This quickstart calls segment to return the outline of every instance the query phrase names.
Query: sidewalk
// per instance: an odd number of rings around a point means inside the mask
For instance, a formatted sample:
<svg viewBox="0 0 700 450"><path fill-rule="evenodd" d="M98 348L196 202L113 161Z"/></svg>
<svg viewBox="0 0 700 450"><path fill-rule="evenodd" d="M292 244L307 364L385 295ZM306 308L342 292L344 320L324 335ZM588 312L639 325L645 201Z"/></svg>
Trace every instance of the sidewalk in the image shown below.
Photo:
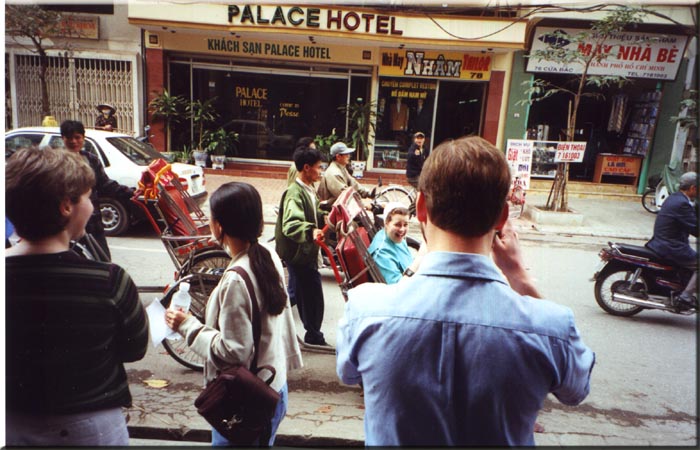
<svg viewBox="0 0 700 450"><path fill-rule="evenodd" d="M522 238L535 238L550 234L565 236L607 238L621 240L645 241L651 238L655 216L643 209L640 201L625 199L614 200L590 198L577 198L570 195L568 207L584 215L582 226L569 227L558 225L541 225L524 218L516 219L515 224ZM286 180L249 177L231 177L206 173L206 189L211 193L220 185L229 181L242 181L252 184L260 192L263 204L266 223L275 223L274 207L278 206L282 193L286 188ZM526 208L530 205L543 207L547 198L545 194L528 193Z"/></svg>
<svg viewBox="0 0 700 450"><path fill-rule="evenodd" d="M276 446L363 446L364 430L363 425L364 407L360 387L342 385L331 370L321 371L312 369L323 364L334 364L333 356L304 352L305 367L289 376L289 407L287 415L279 428ZM160 389L151 387L143 382L160 371L156 368L134 365L139 369L130 375L130 386L135 405L128 410L130 435L139 443L144 439L183 441L205 443L210 442L210 427L193 407L194 401L201 391L201 374L184 368L178 383ZM656 216L645 211L639 201L580 198L570 198L570 207L584 215L583 225L574 227L540 225L523 218L515 219L514 223L521 239L566 245L590 244L603 246L608 240L625 241L640 245L651 236ZM245 177L231 177L209 174L205 175L207 190L211 193L220 185L229 181L243 181L254 185L260 192L264 206L265 223L272 224L277 219L274 210L286 185L286 180ZM551 417L545 422L561 424L561 429L570 429L576 421L576 415L547 401L541 415ZM538 445L559 445L560 434L548 431L534 436ZM546 196L532 194L527 197L528 204L537 206L545 204ZM593 424L601 430L609 426L602 417ZM583 432L582 437L573 439L583 445L599 441L587 441ZM162 346L155 350L151 347L148 352L164 352ZM417 231L417 222L412 224L412 233Z"/></svg>

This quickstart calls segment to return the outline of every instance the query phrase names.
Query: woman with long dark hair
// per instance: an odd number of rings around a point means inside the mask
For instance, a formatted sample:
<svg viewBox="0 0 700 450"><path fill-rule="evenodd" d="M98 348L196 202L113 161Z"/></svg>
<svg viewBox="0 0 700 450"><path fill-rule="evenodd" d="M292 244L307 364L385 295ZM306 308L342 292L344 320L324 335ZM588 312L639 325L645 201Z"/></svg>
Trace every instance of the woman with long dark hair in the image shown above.
<svg viewBox="0 0 700 450"><path fill-rule="evenodd" d="M232 259L219 283L212 293L207 304L204 325L193 316L179 311L168 310L165 317L168 326L181 334L192 349L206 360L204 371L205 384L214 379L218 371L234 365L250 366L253 357L252 300L242 277L230 268L238 266L244 269L249 275L253 284L260 312L261 326L261 336L257 352L258 366L269 365L275 368L277 374L270 386L280 393L281 397L271 423L270 441L257 444L273 446L277 429L286 412L287 404L287 371L301 367L302 363L290 304L285 290L282 264L275 252L271 252L257 241L263 230L262 202L258 191L249 183L231 182L223 185L213 193L210 199L210 228L213 236ZM226 446L231 444L219 432L212 428L212 446Z"/></svg>

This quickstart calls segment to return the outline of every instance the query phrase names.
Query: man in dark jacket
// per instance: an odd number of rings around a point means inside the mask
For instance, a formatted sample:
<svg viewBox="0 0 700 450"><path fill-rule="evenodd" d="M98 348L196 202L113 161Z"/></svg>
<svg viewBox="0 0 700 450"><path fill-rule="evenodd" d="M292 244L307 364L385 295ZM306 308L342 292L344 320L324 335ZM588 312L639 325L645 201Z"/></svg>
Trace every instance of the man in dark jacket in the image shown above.
<svg viewBox="0 0 700 450"><path fill-rule="evenodd" d="M108 177L98 157L84 149L85 137L85 127L80 121L65 120L60 126L61 136L67 150L78 153L86 160L95 173L96 184L92 190L90 198L94 208L93 212L86 226L86 232L93 236L105 254L107 260L111 260L111 254L107 242L101 215L99 197L109 197L127 199L131 197L134 190L127 186L122 185Z"/></svg>
<svg viewBox="0 0 700 450"><path fill-rule="evenodd" d="M418 180L425 160L429 155L429 149L424 148L425 138L425 133L419 131L414 134L414 143L409 148L407 154L406 176L409 184L415 188L418 186Z"/></svg>
<svg viewBox="0 0 700 450"><path fill-rule="evenodd" d="M679 191L672 194L665 200L655 221L653 237L646 245L661 257L675 262L677 266L693 270L693 274L684 291L676 298L681 305L688 307L696 307L697 278L698 258L697 252L689 244L689 233L697 237L698 231L697 211L694 204L697 194L697 172L687 172L680 177Z"/></svg>
<svg viewBox="0 0 700 450"><path fill-rule="evenodd" d="M323 238L323 213L318 209L319 201L313 184L320 179L323 156L319 150L308 147L298 147L294 154L294 160L298 173L296 181L288 186L281 199L275 231L275 240L276 250L281 259L288 265L290 291L294 294L300 317L306 331L304 343L308 345L328 346L321 330L324 312L324 300L320 274L318 268L319 246L315 243L316 239Z"/></svg>

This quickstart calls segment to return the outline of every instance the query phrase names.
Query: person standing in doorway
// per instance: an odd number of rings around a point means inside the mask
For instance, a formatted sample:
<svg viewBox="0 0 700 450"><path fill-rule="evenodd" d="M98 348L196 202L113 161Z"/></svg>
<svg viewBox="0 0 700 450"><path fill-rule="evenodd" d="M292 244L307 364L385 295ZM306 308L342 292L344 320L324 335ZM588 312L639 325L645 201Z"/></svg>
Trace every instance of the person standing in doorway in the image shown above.
<svg viewBox="0 0 700 450"><path fill-rule="evenodd" d="M79 154L88 162L95 175L95 185L91 191L90 198L94 208L85 230L97 241L107 260L111 260L111 253L108 246L101 214L99 200L100 196L124 199L128 205L128 200L133 194L134 189L120 184L107 176L101 163L96 155L84 149L85 139L85 129L82 123L78 121L66 120L60 125L61 135L65 147L68 151Z"/></svg>
<svg viewBox="0 0 700 450"><path fill-rule="evenodd" d="M322 213L318 208L319 203L313 183L320 179L323 156L318 149L300 147L295 151L294 159L298 174L295 182L289 186L282 196L275 231L275 242L276 250L281 259L286 262L289 274L289 284L294 287L294 294L300 317L305 329L304 343L308 345L328 346L321 329L324 313L324 299L320 275L318 268L319 247L316 242L324 237Z"/></svg>
<svg viewBox="0 0 700 450"><path fill-rule="evenodd" d="M429 150L424 147L425 141L425 134L421 131L419 131L414 134L414 142L409 148L407 153L406 174L408 183L415 188L417 188L419 178L423 165L429 154Z"/></svg>

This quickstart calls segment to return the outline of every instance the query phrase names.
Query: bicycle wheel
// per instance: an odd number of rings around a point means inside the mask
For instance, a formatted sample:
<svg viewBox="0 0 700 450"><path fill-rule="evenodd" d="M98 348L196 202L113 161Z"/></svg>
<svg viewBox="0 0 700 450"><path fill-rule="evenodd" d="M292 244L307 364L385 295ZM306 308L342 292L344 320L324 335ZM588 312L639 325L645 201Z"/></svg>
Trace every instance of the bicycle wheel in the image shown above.
<svg viewBox="0 0 700 450"><path fill-rule="evenodd" d="M401 186L388 186L388 187L380 191L376 196L374 200L377 204L383 206L390 202L397 202L402 204L410 210L415 200L413 192L412 192Z"/></svg>
<svg viewBox="0 0 700 450"><path fill-rule="evenodd" d="M656 190L650 189L643 194L642 199L642 204L645 210L652 213L657 214L659 210L658 206L656 204Z"/></svg>
<svg viewBox="0 0 700 450"><path fill-rule="evenodd" d="M216 269L221 269L221 273L227 267L231 259L229 255L224 250L207 248L196 252L190 260L184 264L179 274L178 279L185 276L195 273L210 272Z"/></svg>
<svg viewBox="0 0 700 450"><path fill-rule="evenodd" d="M190 294L192 301L190 307L190 313L203 323L208 299L211 293L218 283L221 276L207 273L198 273L182 278L172 285L160 301L165 308L169 307L173 295L179 288L180 283L185 282L190 282ZM179 363L193 370L202 371L205 363L205 359L191 350L184 339L164 339L163 345L167 352Z"/></svg>

